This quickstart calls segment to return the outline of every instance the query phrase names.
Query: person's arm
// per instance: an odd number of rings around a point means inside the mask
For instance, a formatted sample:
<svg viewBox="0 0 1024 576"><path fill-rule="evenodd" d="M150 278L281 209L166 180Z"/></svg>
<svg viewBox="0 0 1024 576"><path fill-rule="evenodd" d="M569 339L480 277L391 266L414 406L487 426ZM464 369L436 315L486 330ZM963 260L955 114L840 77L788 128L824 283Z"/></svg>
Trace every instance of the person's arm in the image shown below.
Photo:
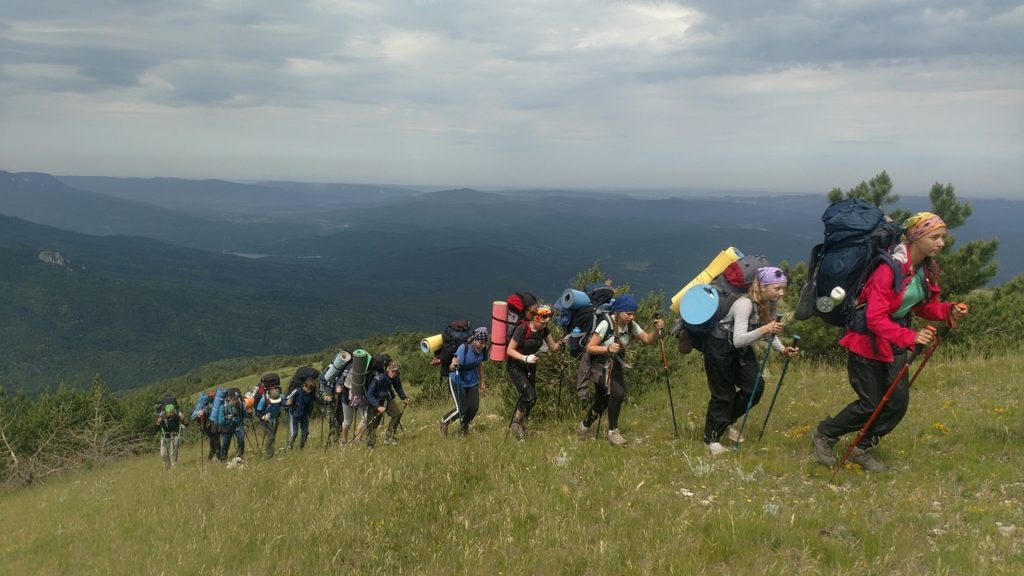
<svg viewBox="0 0 1024 576"><path fill-rule="evenodd" d="M400 375L395 377L393 384L396 392L399 398L404 402L408 402L408 397L405 392L403 386Z"/></svg>
<svg viewBox="0 0 1024 576"><path fill-rule="evenodd" d="M587 352L592 355L605 355L610 356L616 353L621 349L621 345L617 341L607 345L603 344L607 334L612 328L606 320L602 319L599 323L587 344Z"/></svg>
<svg viewBox="0 0 1024 576"><path fill-rule="evenodd" d="M909 328L905 328L891 319L890 301L900 296L893 291L894 276L892 270L888 264L882 263L869 276L864 288L862 298L866 304L865 314L867 329L873 334L897 346L904 348L913 348L919 332Z"/></svg>
<svg viewBox="0 0 1024 576"><path fill-rule="evenodd" d="M526 363L530 363L527 358L532 357L535 364L536 360L536 355L524 355L518 351L519 339L525 336L525 325L519 325L514 331L507 348L506 355L511 359L520 361Z"/></svg>

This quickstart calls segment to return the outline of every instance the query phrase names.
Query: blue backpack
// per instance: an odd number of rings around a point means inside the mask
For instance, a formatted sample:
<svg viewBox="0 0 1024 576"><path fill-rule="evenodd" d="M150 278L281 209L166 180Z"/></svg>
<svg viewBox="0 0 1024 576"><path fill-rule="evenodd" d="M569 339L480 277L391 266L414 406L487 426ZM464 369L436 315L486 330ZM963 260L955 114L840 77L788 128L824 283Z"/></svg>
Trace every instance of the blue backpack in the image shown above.
<svg viewBox="0 0 1024 576"><path fill-rule="evenodd" d="M822 215L825 230L824 242L813 247L810 254L808 282L803 286L794 317L798 320L805 320L816 315L832 326L848 326L852 318L859 295L870 272L883 262L893 269L894 291L903 283L902 267L891 257L891 252L899 242L904 230L900 225L888 219L882 209L867 201L856 197L831 204ZM845 298L838 302L830 296L835 288L841 288L845 293Z"/></svg>

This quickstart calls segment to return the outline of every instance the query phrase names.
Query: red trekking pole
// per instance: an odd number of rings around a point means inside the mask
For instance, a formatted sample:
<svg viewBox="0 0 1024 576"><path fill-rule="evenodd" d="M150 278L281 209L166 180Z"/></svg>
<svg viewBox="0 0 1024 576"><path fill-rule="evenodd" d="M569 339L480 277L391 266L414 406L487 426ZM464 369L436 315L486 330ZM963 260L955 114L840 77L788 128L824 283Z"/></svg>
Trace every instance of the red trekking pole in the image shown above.
<svg viewBox="0 0 1024 576"><path fill-rule="evenodd" d="M924 349L918 345L907 361L899 371L865 424L860 431L854 441L850 443L833 472L830 482L834 481L836 475L857 445L863 438L880 413L882 409L888 401L897 386L907 373L910 366ZM935 340L927 349L925 359L915 372L910 382L912 383L927 362L934 350L941 341L941 336L936 336ZM929 329L935 331L934 327L929 325Z"/></svg>

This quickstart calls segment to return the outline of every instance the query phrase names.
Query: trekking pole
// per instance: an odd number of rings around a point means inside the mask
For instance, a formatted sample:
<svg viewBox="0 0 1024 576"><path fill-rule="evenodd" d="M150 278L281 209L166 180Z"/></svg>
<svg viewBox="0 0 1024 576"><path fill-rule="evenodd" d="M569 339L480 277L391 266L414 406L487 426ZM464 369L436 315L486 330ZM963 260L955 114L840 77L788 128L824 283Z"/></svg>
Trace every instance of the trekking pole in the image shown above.
<svg viewBox="0 0 1024 576"><path fill-rule="evenodd" d="M907 373L910 366L924 349L922 346L918 345L914 349L910 357L904 364L884 393L878 404L852 443L849 444L842 457L837 464L829 481L834 482L837 474L853 451L866 434L895 390L897 386ZM933 331L935 330L933 326L929 325L928 328ZM938 343L938 338L936 341L931 348Z"/></svg>
<svg viewBox="0 0 1024 576"><path fill-rule="evenodd" d="M674 404L670 382L670 378L665 349L664 341L661 334L661 330L658 330L658 337L660 345L662 359L665 372L666 386L668 393L675 437L678 438L679 436L675 412L674 409ZM661 315L659 311L654 314L655 320L661 319Z"/></svg>
<svg viewBox="0 0 1024 576"><path fill-rule="evenodd" d="M559 362L560 366L559 371L559 384L556 408L556 414L560 414L561 403L562 393L562 389L564 386L564 371L565 365L564 358L564 354L560 350Z"/></svg>
<svg viewBox="0 0 1024 576"><path fill-rule="evenodd" d="M746 423L754 403L754 399L757 395L758 388L771 351L775 336L773 331L769 338L768 345L765 351L764 356L758 370L747 405L743 420L739 432L739 437L742 438ZM781 322L783 315L778 313L774 321ZM737 451L741 447L741 443L737 442L736 446Z"/></svg>
<svg viewBox="0 0 1024 576"><path fill-rule="evenodd" d="M352 442L354 443L369 430L372 428L375 435L376 430L383 418L384 412L380 412L375 410L376 414L375 415L359 433L353 438Z"/></svg>
<svg viewBox="0 0 1024 576"><path fill-rule="evenodd" d="M932 345L926 350L920 364L918 366L908 383L908 387L912 386L917 377L929 361L932 355L943 339L947 334L950 328L945 326L939 330Z"/></svg>
<svg viewBox="0 0 1024 576"><path fill-rule="evenodd" d="M776 401L784 378L790 362L791 358L787 356L785 359L782 371L770 404L760 432L757 441L760 442L762 438L769 419ZM799 347L800 335L793 335L793 347Z"/></svg>
<svg viewBox="0 0 1024 576"><path fill-rule="evenodd" d="M258 430L258 425L259 421L251 413L249 416L249 423L252 428L253 426L252 434L253 438L252 440L255 445L257 449L257 453L262 455L263 453L261 443L259 439ZM246 435L248 435L248 426L246 429Z"/></svg>

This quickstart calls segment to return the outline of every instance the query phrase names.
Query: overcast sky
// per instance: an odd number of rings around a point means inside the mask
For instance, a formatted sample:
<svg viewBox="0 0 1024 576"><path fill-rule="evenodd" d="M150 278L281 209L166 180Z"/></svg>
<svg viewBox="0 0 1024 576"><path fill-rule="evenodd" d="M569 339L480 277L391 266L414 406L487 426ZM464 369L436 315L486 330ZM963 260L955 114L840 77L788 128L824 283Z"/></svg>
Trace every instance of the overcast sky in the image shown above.
<svg viewBox="0 0 1024 576"><path fill-rule="evenodd" d="M952 183L960 196L1024 196L1024 8L1020 2L881 0L706 0L667 2L560 0L541 1L59 0L4 0L0 6L0 169L69 175L158 176L472 186L547 187L712 188L811 193L850 187L886 169L901 195L925 194L934 182Z"/></svg>

